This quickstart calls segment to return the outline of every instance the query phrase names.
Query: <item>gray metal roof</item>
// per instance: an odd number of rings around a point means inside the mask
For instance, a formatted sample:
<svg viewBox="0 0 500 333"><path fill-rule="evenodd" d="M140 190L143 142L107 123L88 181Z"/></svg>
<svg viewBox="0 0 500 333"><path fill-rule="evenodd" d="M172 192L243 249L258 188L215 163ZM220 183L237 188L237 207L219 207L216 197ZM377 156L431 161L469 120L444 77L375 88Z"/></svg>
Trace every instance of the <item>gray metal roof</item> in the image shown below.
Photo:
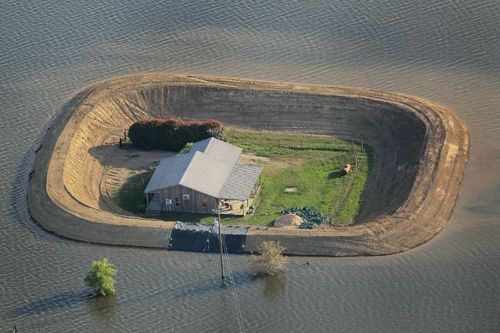
<svg viewBox="0 0 500 333"><path fill-rule="evenodd" d="M154 173L144 192L151 193L163 188L180 185L217 198L226 199L236 199L243 200L248 198L254 185L262 170L260 167L237 164L241 154L242 149L217 139L211 138L193 144L189 153L181 154L163 159Z"/></svg>
<svg viewBox="0 0 500 333"><path fill-rule="evenodd" d="M194 142L189 153L193 154L197 151L201 152L221 162L234 164L238 162L242 151L242 149L238 147L217 139L215 138L209 138L195 143Z"/></svg>
<svg viewBox="0 0 500 333"><path fill-rule="evenodd" d="M193 158L179 184L180 185L187 187L199 192L207 194L217 198L220 191L231 172L233 165L220 162L200 152L196 152L193 156Z"/></svg>
<svg viewBox="0 0 500 333"><path fill-rule="evenodd" d="M193 156L188 154L179 154L174 156L165 158L160 161L160 163L153 174L144 192L147 193L153 192L161 188L171 187L179 184L191 161Z"/></svg>
<svg viewBox="0 0 500 333"><path fill-rule="evenodd" d="M258 178L262 171L262 167L247 165L242 165L236 164L232 169L230 174L219 193L219 198L243 200L249 198L252 190Z"/></svg>

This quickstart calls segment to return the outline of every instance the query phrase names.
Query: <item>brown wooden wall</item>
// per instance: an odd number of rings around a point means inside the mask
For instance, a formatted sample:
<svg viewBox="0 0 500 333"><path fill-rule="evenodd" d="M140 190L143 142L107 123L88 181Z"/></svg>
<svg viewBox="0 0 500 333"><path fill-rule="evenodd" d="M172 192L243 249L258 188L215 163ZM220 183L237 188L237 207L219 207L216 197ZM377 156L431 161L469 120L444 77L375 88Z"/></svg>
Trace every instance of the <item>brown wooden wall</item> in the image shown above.
<svg viewBox="0 0 500 333"><path fill-rule="evenodd" d="M162 210L166 210L165 205L165 199L168 198L172 199L171 211L176 212L205 213L212 214L214 209L218 209L218 202L216 198L193 190L180 185L160 190L162 206ZM189 199L185 200L183 198L184 193L189 195ZM207 202L207 207L203 207L203 202ZM176 205L176 197L178 201Z"/></svg>

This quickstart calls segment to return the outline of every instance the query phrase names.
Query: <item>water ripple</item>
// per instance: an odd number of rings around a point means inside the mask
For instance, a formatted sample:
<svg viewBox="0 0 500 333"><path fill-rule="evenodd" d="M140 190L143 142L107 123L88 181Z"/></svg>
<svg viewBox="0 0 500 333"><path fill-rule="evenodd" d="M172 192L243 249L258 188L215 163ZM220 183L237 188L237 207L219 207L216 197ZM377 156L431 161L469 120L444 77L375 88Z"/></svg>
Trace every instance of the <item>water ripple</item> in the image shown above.
<svg viewBox="0 0 500 333"><path fill-rule="evenodd" d="M470 124L473 146L470 165L457 208L447 228L427 245L402 255L369 259L291 258L288 271L280 277L256 278L251 274L248 256L231 256L245 329L252 332L283 331L378 331L389 332L494 331L498 309L499 245L498 220L500 153L496 144L500 138L500 24L500 1L284 1L174 1L106 2L90 1L5 2L0 11L0 79L0 178L0 240L3 248L0 258L0 331L10 331L15 324L20 331L110 332L161 331L238 331L231 293L218 287L217 256L90 245L61 239L40 229L29 217L25 201L27 183L37 145L47 120L84 85L113 76L139 72L170 71L357 86L395 90L424 96L452 106ZM82 280L91 261L106 256L118 267L117 296L111 300L86 299Z"/></svg>

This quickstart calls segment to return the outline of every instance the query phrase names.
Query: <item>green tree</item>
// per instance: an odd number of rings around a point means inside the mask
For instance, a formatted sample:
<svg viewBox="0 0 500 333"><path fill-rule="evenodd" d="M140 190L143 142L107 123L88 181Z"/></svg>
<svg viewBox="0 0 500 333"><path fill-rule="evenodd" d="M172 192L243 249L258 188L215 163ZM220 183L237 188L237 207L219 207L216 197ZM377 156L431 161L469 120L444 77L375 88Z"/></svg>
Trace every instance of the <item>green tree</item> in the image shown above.
<svg viewBox="0 0 500 333"><path fill-rule="evenodd" d="M102 260L97 260L92 262L90 271L87 274L84 280L85 284L89 287L94 289L98 295L107 296L115 293L115 288L114 286L115 282L114 278L116 275L117 269L113 265L109 263L107 258L103 258Z"/></svg>

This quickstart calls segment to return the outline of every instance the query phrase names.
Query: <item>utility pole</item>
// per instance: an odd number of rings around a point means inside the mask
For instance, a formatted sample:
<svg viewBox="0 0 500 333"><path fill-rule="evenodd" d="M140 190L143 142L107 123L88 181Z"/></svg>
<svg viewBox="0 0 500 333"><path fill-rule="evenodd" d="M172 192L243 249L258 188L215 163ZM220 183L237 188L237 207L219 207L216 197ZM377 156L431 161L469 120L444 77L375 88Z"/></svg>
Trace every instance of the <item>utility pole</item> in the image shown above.
<svg viewBox="0 0 500 333"><path fill-rule="evenodd" d="M221 274L222 284L224 284L225 275L224 274L223 255L223 251L221 227L220 208L220 202L218 199L218 207L217 211L218 215L218 230L219 244L220 254Z"/></svg>

